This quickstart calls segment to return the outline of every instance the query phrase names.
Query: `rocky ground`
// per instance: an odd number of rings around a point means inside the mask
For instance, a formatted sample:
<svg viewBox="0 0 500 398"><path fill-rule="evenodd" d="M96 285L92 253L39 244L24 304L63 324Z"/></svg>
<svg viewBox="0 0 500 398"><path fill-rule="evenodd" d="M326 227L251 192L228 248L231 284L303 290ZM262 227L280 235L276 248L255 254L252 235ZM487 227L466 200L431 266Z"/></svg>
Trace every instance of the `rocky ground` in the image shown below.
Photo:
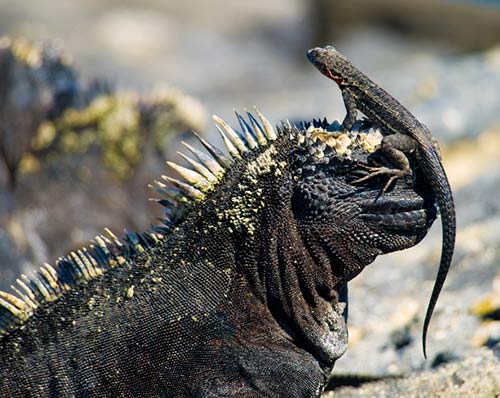
<svg viewBox="0 0 500 398"><path fill-rule="evenodd" d="M413 374L407 377L395 378L388 378L383 381L368 383L358 388L348 387L340 388L335 391L324 394L323 398L391 398L395 397L402 398L460 398L464 397L483 398L491 398L498 397L500 393L500 374L499 369L500 345L494 351L486 350L480 350L462 360L451 363L434 370Z"/></svg>
<svg viewBox="0 0 500 398"><path fill-rule="evenodd" d="M381 257L350 284L350 348L336 365L335 375L359 375L365 380L389 376L404 376L325 394L337 397L460 397L500 397L498 353L492 349L500 340L500 113L500 45L472 53L454 52L439 42L410 41L381 29L360 28L345 35L334 43L370 76L398 98L432 129L443 147L444 162L454 191L457 210L458 232L454 262L429 329L427 362L423 357L420 338L423 317L439 261L441 236L439 220L421 245L406 251ZM252 2L252 6L224 0L209 3L190 1L148 2L57 2L49 0L11 2L0 0L0 33L19 34L34 38L55 39L71 53L84 81L97 76L106 78L119 90L135 90L144 96L159 82L164 81L199 99L207 111L232 120L232 110L257 105L276 124L282 118L298 119L316 117L343 118L344 111L338 89L304 61L304 53L311 45L315 24L302 1ZM149 226L147 221L158 215L159 208L146 204L146 182L158 177L163 169L161 155L144 156L150 163L140 165L134 177L121 182L106 175L70 174L26 174L13 194L4 184L0 189L0 285L7 286L17 273L43 261L50 261L72 248L77 247L109 225L117 232L124 227L139 229ZM215 128L205 130L216 143ZM94 160L81 163L93 170Z"/></svg>

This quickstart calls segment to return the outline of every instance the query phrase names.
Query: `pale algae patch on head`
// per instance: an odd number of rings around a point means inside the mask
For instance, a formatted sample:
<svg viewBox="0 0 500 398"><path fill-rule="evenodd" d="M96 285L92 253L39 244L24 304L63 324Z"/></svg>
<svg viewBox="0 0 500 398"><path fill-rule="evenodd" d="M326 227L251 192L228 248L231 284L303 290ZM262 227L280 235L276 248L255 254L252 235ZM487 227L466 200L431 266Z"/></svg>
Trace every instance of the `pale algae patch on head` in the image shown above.
<svg viewBox="0 0 500 398"><path fill-rule="evenodd" d="M368 153L372 153L379 148L383 137L382 133L378 130L371 130L367 133L361 133L363 132L358 133L357 140L358 144L364 151Z"/></svg>
<svg viewBox="0 0 500 398"><path fill-rule="evenodd" d="M354 130L346 132L325 130L324 128L310 126L306 132L306 136L299 136L298 139L299 144L303 143L309 135L310 140L317 146L322 145L323 150L327 147L333 149L337 155L341 155L349 158L353 151L361 149L364 153L372 153L380 146L383 136L380 130L371 128L367 131L360 131ZM322 151L316 153L317 158L324 156Z"/></svg>

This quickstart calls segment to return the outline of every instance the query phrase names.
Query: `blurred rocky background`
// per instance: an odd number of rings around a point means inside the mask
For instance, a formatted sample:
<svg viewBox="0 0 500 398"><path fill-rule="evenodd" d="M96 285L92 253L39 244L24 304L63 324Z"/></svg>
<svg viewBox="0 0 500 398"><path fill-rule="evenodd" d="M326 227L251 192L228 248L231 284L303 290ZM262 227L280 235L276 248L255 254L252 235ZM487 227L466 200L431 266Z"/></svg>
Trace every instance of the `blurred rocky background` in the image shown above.
<svg viewBox="0 0 500 398"><path fill-rule="evenodd" d="M148 201L147 184L164 172L164 158L177 159L180 140L189 140L194 129L218 143L214 130L206 122L211 112L233 121L232 110L257 105L275 124L281 119L342 118L345 113L338 88L307 63L304 52L314 45L333 44L378 83L392 93L430 127L441 143L445 165L455 194L459 227L454 262L430 327L427 360L423 358L420 338L423 317L439 262L441 233L438 221L427 238L416 248L379 258L350 284L350 348L337 364L327 397L500 397L500 271L500 4L494 1L382 0L256 0L252 2L181 0L69 1L43 0L0 1L0 118L0 288L6 289L16 276L84 244L106 226L119 233L120 229L143 230L160 215L160 207Z"/></svg>

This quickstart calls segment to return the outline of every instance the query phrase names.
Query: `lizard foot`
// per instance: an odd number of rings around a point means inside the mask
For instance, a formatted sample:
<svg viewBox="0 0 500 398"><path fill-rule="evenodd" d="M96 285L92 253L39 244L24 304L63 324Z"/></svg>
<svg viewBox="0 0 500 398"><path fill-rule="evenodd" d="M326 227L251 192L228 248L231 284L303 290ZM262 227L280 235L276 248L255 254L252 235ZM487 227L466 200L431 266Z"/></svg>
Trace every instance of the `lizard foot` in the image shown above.
<svg viewBox="0 0 500 398"><path fill-rule="evenodd" d="M404 170L397 169L393 169L382 166L378 167L374 167L363 165L361 166L365 168L371 172L369 174L352 182L355 184L363 182L375 177L385 175L390 176L383 189L382 194L386 192L387 190L395 180L404 176L409 173Z"/></svg>

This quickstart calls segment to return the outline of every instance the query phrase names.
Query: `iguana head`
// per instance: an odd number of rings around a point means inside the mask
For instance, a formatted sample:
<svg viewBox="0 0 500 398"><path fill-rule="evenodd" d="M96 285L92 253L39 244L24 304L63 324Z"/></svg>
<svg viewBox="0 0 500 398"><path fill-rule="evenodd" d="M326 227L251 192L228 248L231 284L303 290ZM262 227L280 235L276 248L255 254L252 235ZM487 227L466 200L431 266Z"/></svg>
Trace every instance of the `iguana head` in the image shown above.
<svg viewBox="0 0 500 398"><path fill-rule="evenodd" d="M292 172L295 183L292 206L301 234L305 240L323 248L331 256L338 259L346 267L342 271L343 277L351 278L378 255L404 249L415 245L424 237L436 216L435 200L432 191L417 168L414 174L395 183L389 191L383 193L386 178L360 183L356 181L368 173L370 168L385 161L375 153L383 137L380 130L374 128L365 121L357 123L350 132L340 132L337 124L317 123L297 132L298 140L304 143L292 154L296 159Z"/></svg>
<svg viewBox="0 0 500 398"><path fill-rule="evenodd" d="M336 266L337 280L343 282L353 277L380 254L401 250L415 245L424 237L436 216L435 199L432 191L419 169L415 167L412 175L400 179L383 193L387 178L380 177L359 183L355 182L369 173L369 168L381 164L391 167L376 151L383 137L381 130L374 128L367 120L356 122L351 131L343 132L338 122L311 121L294 124L287 122L278 126L276 131L262 114L258 113L259 123L250 114L248 123L237 113L242 132L233 129L220 118L215 118L231 157L217 194L218 209L217 216L218 222L227 223L229 228L240 240L249 239L265 242L277 233L270 220L288 220L289 224L285 229L296 228L308 250L314 255L328 256Z"/></svg>

